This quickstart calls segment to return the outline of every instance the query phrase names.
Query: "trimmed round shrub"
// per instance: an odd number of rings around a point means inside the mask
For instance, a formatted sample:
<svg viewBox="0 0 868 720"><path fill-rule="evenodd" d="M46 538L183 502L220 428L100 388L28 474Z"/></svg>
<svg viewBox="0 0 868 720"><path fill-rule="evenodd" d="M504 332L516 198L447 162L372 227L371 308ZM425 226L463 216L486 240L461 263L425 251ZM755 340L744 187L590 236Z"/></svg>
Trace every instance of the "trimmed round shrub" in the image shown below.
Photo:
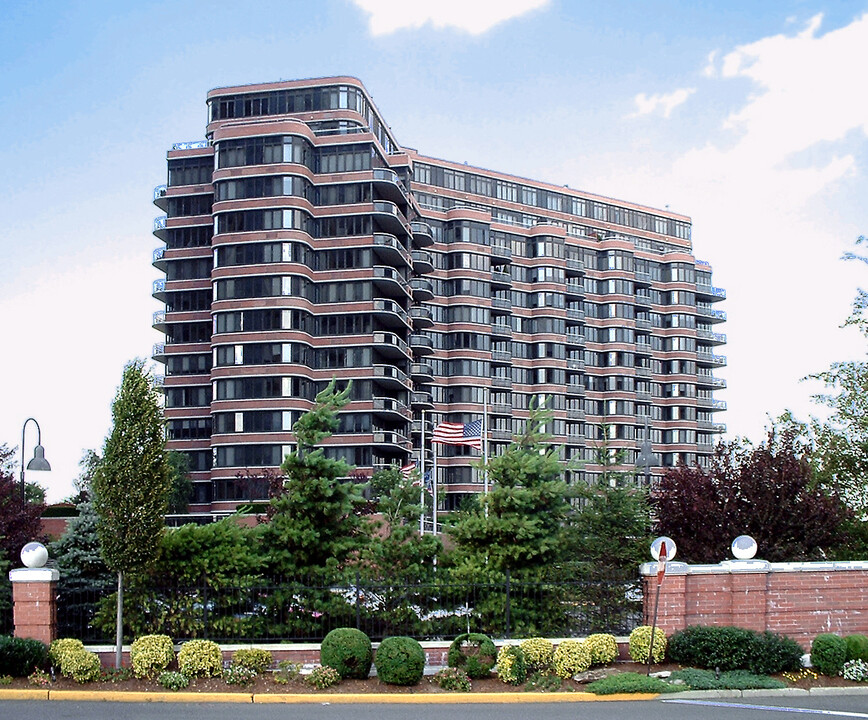
<svg viewBox="0 0 868 720"><path fill-rule="evenodd" d="M84 650L80 652L74 652L70 654L65 658L63 667L64 671L63 674L70 677L78 683L85 683L95 681L99 679L101 670L101 663L98 656L95 653Z"/></svg>
<svg viewBox="0 0 868 720"><path fill-rule="evenodd" d="M222 674L223 666L222 654L219 645L209 640L198 639L185 642L181 647L178 654L178 666L181 673L188 677L218 677Z"/></svg>
<svg viewBox="0 0 868 720"><path fill-rule="evenodd" d="M766 631L757 635L754 655L747 669L756 674L767 675L801 669L801 659L804 654L804 650L794 639L770 631Z"/></svg>
<svg viewBox="0 0 868 720"><path fill-rule="evenodd" d="M617 659L619 652L618 645L614 635L600 633L590 635L585 639L584 643L590 654L591 665L605 665L610 663Z"/></svg>
<svg viewBox="0 0 868 720"><path fill-rule="evenodd" d="M82 652L86 652L84 645L80 640L71 638L62 638L53 641L50 645L48 650L49 658L53 666L59 670L63 675L63 665L64 659L72 654Z"/></svg>
<svg viewBox="0 0 868 720"><path fill-rule="evenodd" d="M246 668L253 671L258 674L265 672L273 664L273 657L270 651L259 648L241 648L233 653L231 660L232 665Z"/></svg>
<svg viewBox="0 0 868 720"><path fill-rule="evenodd" d="M409 637L396 636L385 638L378 647L375 655L374 662L379 679L386 684L406 686L418 684L423 676L426 658L424 651L419 642Z"/></svg>
<svg viewBox="0 0 868 720"><path fill-rule="evenodd" d="M529 638L521 642L520 646L524 655L526 665L529 672L546 672L551 666L554 649L553 644L548 640L543 638Z"/></svg>
<svg viewBox="0 0 868 720"><path fill-rule="evenodd" d="M496 666L498 678L503 682L512 685L518 685L524 682L527 677L527 670L523 651L519 645L503 645L498 652Z"/></svg>
<svg viewBox="0 0 868 720"><path fill-rule="evenodd" d="M45 644L35 639L6 636L0 636L0 676L27 677L35 670L46 668L48 659L48 649Z"/></svg>
<svg viewBox="0 0 868 720"><path fill-rule="evenodd" d="M332 668L337 671L342 679L348 678L363 679L367 678L370 672L373 656L371 641L365 633L353 628L338 628L328 633L321 643L320 661L323 666Z"/></svg>
<svg viewBox="0 0 868 720"><path fill-rule="evenodd" d="M868 636L861 634L854 634L843 637L847 646L847 660L861 660L868 663Z"/></svg>
<svg viewBox="0 0 868 720"><path fill-rule="evenodd" d="M651 626L639 626L631 632L629 639L629 655L634 662L644 663L648 661L652 630ZM666 654L667 642L665 634L663 630L654 628L654 643L652 655L652 661L658 663L662 661Z"/></svg>
<svg viewBox="0 0 868 720"><path fill-rule="evenodd" d="M553 652L553 667L556 674L563 679L568 679L581 672L588 670L591 665L591 653L586 643L578 640L563 640Z"/></svg>
<svg viewBox="0 0 868 720"><path fill-rule="evenodd" d="M158 634L143 636L135 640L130 647L130 659L134 675L138 678L152 678L165 670L174 658L174 650L171 638L165 635Z"/></svg>
<svg viewBox="0 0 868 720"><path fill-rule="evenodd" d="M831 633L824 633L817 636L812 643L811 652L811 664L820 673L830 676L837 676L842 670L847 658L847 644L843 638Z"/></svg>
<svg viewBox="0 0 868 720"><path fill-rule="evenodd" d="M487 635L479 633L466 633L456 637L450 646L447 656L447 663L449 667L463 669L471 679L476 679L488 677L496 661L497 650L493 642Z"/></svg>

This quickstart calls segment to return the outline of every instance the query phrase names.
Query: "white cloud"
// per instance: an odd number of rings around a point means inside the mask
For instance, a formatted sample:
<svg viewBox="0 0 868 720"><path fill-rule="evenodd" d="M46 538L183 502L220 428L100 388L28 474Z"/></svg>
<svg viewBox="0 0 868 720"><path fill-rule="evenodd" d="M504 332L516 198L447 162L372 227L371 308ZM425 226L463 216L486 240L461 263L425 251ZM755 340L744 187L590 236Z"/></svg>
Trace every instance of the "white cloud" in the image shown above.
<svg viewBox="0 0 868 720"><path fill-rule="evenodd" d="M713 78L717 76L717 58L719 51L717 50L712 50L707 57L707 62L702 72L705 77Z"/></svg>
<svg viewBox="0 0 868 720"><path fill-rule="evenodd" d="M416 2L405 0L351 0L369 14L369 28L372 35L387 35L402 29L418 29L429 23L436 29L454 28L476 36L484 33L496 25L547 5L550 0L436 0L432 2Z"/></svg>
<svg viewBox="0 0 868 720"><path fill-rule="evenodd" d="M696 92L696 88L681 88L667 94L657 94L649 96L644 93L640 93L635 96L634 100L637 110L629 117L635 117L652 114L656 112L660 111L663 117L669 118L674 109L685 102L692 94Z"/></svg>

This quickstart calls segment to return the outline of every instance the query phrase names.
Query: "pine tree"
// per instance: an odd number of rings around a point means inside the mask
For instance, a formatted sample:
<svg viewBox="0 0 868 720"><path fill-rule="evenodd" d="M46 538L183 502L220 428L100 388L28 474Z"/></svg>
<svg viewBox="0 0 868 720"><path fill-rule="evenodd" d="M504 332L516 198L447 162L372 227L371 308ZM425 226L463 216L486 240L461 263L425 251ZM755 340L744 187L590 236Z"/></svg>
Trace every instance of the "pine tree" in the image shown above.
<svg viewBox="0 0 868 720"><path fill-rule="evenodd" d="M103 557L110 570L118 574L116 667L120 667L122 635L123 581L124 573L146 570L156 560L163 529L170 483L169 472L164 445L164 431L159 395L141 360L134 360L125 367L121 384L112 406L113 427L105 442L101 461L93 478L94 506L98 515L98 530Z"/></svg>

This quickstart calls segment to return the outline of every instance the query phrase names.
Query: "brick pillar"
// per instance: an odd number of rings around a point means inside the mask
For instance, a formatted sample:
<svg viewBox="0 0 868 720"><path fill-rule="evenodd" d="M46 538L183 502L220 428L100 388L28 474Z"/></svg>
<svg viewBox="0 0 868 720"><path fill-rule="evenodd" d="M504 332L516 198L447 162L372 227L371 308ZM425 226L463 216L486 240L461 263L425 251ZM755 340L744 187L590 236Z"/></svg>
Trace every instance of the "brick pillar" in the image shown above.
<svg viewBox="0 0 868 720"><path fill-rule="evenodd" d="M35 639L47 644L56 639L57 625L56 587L59 576L57 569L45 568L24 568L10 571L9 576L13 589L13 600L14 636Z"/></svg>

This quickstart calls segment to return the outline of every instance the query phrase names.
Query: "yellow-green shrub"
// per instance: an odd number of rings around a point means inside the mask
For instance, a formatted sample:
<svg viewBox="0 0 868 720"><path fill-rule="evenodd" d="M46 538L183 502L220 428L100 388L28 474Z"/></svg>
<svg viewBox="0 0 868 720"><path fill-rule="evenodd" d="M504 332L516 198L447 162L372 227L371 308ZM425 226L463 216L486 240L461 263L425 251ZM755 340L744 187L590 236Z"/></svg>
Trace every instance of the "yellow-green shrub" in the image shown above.
<svg viewBox="0 0 868 720"><path fill-rule="evenodd" d="M178 666L181 673L188 677L216 677L222 675L222 654L218 645L212 641L199 639L186 642L182 645L178 654Z"/></svg>
<svg viewBox="0 0 868 720"><path fill-rule="evenodd" d="M231 659L232 664L252 670L257 674L261 674L271 666L273 662L273 657L270 651L259 648L243 648L234 652Z"/></svg>
<svg viewBox="0 0 868 720"><path fill-rule="evenodd" d="M172 640L166 635L157 634L153 635L146 635L136 639L132 644L130 650L130 659L134 675L138 678L151 678L163 671L174 660L174 650Z"/></svg>
<svg viewBox="0 0 868 720"><path fill-rule="evenodd" d="M86 652L84 645L80 640L71 638L61 638L53 641L49 647L49 656L51 663L63 673L63 663L65 658L72 654Z"/></svg>
<svg viewBox="0 0 868 720"><path fill-rule="evenodd" d="M629 637L629 653L632 660L640 663L648 661L651 633L651 626L639 626L632 631ZM653 662L661 662L665 656L667 641L664 631L656 628L654 632Z"/></svg>
<svg viewBox="0 0 868 720"><path fill-rule="evenodd" d="M616 639L613 635L600 633L589 635L584 642L590 653L591 661L591 665L604 665L613 662L618 656L619 651Z"/></svg>
<svg viewBox="0 0 868 720"><path fill-rule="evenodd" d="M588 670L591 664L591 653L587 646L584 642L576 640L563 640L553 652L553 667L556 674L560 677L566 679L572 677L578 673Z"/></svg>
<svg viewBox="0 0 868 720"><path fill-rule="evenodd" d="M520 646L516 645L505 645L500 648L497 657L496 669L498 677L502 682L513 685L517 685L523 682L527 676L527 670L523 652Z"/></svg>
<svg viewBox="0 0 868 720"><path fill-rule="evenodd" d="M548 670L551 666L554 649L553 645L549 640L542 638L530 638L521 642L520 646L524 655L527 669L532 672L543 672Z"/></svg>
<svg viewBox="0 0 868 720"><path fill-rule="evenodd" d="M80 640L69 638L54 640L49 647L49 657L53 665L59 670L60 674L66 677L71 677L77 682L81 683L93 681L99 678L101 668L101 664L97 655L86 650L83 644Z"/></svg>

